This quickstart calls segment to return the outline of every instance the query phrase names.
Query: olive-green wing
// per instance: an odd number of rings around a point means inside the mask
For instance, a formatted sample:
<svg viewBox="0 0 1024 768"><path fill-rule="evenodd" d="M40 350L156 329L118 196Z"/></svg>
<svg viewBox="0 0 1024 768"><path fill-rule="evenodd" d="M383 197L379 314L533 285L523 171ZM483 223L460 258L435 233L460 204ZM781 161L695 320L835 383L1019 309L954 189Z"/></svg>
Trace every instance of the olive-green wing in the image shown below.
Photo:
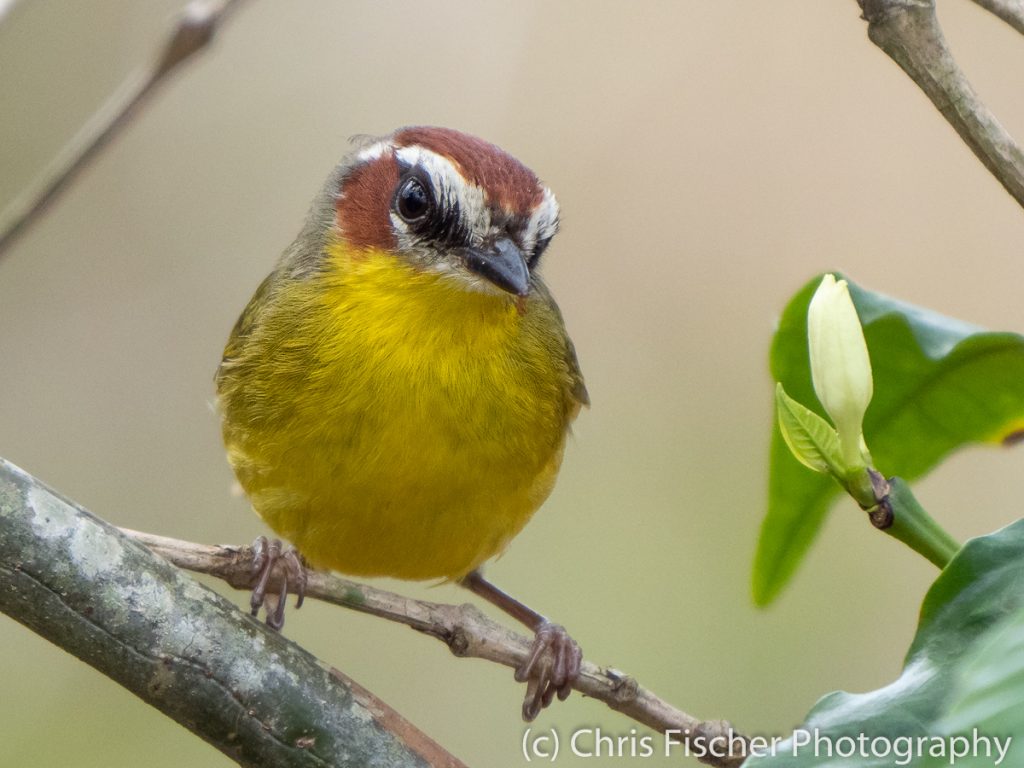
<svg viewBox="0 0 1024 768"><path fill-rule="evenodd" d="M589 394L586 387L582 372L580 368L573 342L566 335L566 341L565 360L570 372L571 382L571 388L570 393L581 406L590 406L590 401Z"/></svg>
<svg viewBox="0 0 1024 768"><path fill-rule="evenodd" d="M574 346L567 332L561 312L550 291L542 280L535 277L532 283L532 289L540 294L543 305L547 308L555 325L557 335L562 346L562 356L569 376L567 392L576 405L569 420L573 419L580 406L590 406L590 399L580 367Z"/></svg>
<svg viewBox="0 0 1024 768"><path fill-rule="evenodd" d="M225 346L223 356L215 377L218 390L220 389L223 377L240 357L244 346L257 320L258 316L264 309L268 303L273 286L275 273L271 273L262 282L236 322Z"/></svg>

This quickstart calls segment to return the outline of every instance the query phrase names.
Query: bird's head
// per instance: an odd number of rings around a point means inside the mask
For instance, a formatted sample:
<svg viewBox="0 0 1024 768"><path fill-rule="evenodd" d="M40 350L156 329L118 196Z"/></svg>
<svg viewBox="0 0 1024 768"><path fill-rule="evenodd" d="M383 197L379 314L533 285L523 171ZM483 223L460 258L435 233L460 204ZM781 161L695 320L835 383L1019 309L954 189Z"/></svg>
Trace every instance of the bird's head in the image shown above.
<svg viewBox="0 0 1024 768"><path fill-rule="evenodd" d="M409 127L379 139L368 140L341 165L328 183L335 231L350 249L373 249L394 254L418 268L443 274L470 290L498 291L522 297L530 293L531 273L558 228L559 208L554 196L530 169L493 144L454 130L434 127Z"/></svg>

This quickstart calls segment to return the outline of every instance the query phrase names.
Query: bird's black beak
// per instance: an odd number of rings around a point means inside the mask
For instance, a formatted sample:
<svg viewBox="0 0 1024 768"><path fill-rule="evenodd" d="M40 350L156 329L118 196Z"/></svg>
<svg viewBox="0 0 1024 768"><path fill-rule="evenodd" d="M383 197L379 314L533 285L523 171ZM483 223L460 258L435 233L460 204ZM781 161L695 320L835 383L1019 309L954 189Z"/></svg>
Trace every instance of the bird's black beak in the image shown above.
<svg viewBox="0 0 1024 768"><path fill-rule="evenodd" d="M505 291L524 298L529 292L529 270L525 259L521 251L513 241L507 238L502 238L490 245L467 248L465 252L465 262L468 269Z"/></svg>

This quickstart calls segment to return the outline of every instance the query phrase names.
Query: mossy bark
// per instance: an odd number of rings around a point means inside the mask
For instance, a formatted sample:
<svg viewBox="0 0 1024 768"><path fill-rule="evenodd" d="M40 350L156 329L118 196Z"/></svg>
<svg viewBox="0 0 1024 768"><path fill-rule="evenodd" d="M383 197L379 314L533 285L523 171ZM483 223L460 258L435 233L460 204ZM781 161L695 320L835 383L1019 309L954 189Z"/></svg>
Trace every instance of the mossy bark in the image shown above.
<svg viewBox="0 0 1024 768"><path fill-rule="evenodd" d="M461 764L364 689L239 610L234 605L10 463L0 460L0 610L102 672L210 743L243 766L457 766Z"/></svg>

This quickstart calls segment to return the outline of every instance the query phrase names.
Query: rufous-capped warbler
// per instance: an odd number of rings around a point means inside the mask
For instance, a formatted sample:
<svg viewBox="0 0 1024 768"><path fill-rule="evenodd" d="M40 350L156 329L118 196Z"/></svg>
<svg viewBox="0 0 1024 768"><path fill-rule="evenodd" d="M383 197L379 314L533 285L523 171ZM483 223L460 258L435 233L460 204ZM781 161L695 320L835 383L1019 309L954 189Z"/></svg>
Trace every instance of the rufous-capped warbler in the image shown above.
<svg viewBox="0 0 1024 768"><path fill-rule="evenodd" d="M524 165L498 147L455 130L413 126L364 143L336 167L312 205L306 224L250 301L231 333L216 379L228 459L257 513L281 536L293 542L309 564L353 575L455 580L507 611L536 633L532 656L516 675L529 683L523 713L529 720L555 696L565 698L580 668L580 650L563 629L496 589L477 570L485 561L502 552L551 492L560 465L568 427L589 397L558 307L538 273L539 261L558 228L559 208L552 192ZM283 597L267 621L281 625Z"/></svg>

